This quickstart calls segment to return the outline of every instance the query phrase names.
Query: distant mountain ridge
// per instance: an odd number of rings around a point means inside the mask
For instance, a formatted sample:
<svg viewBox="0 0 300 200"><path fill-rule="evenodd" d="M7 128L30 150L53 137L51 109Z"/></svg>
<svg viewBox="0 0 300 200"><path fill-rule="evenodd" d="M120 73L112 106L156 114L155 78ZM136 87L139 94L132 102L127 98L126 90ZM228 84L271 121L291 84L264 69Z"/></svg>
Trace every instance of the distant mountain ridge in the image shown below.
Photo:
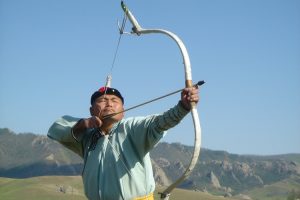
<svg viewBox="0 0 300 200"><path fill-rule="evenodd" d="M288 190L300 188L300 154L291 154L267 156L245 155L230 154L224 151L215 151L207 149L201 149L200 159L191 175L180 187L187 189L198 190L215 194L227 196L236 195L240 193L245 193L252 189L265 187L280 182L286 182ZM22 178L46 175L80 175L82 167L82 159L78 156L58 143L42 135L36 135L31 133L21 134L17 134L6 128L0 129L0 177ZM159 143L151 152L153 167L156 183L163 186L172 183L176 178L182 174L190 160L192 155L193 147L188 146L177 143Z"/></svg>

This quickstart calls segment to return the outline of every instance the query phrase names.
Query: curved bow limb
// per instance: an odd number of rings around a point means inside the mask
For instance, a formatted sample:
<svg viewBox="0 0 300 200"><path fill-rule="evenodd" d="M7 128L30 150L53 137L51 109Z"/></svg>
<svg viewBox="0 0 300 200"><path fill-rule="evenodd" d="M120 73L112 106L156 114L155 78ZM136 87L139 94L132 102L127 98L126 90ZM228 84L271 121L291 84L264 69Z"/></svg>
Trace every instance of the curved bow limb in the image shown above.
<svg viewBox="0 0 300 200"><path fill-rule="evenodd" d="M160 33L168 36L175 41L179 48L180 49L183 60L185 72L185 83L186 87L193 87L192 78L191 66L189 56L186 48L184 44L180 38L172 32L162 29L143 29L139 24L133 15L130 11L126 6L122 0L121 5L128 18L133 26L132 30L136 35L155 33ZM196 106L195 104L192 104L191 114L192 116L195 136L194 147L193 155L189 165L183 175L182 175L172 184L161 193L161 199L168 200L170 195L171 191L175 188L189 176L194 168L198 160L200 154L201 138L201 130L200 121Z"/></svg>

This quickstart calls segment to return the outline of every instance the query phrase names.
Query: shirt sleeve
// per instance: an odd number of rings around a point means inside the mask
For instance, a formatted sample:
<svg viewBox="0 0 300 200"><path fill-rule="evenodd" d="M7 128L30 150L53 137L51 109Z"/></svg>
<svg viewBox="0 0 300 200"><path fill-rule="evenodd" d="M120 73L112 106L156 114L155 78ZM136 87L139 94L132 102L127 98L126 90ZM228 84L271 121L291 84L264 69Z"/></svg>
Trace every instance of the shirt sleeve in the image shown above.
<svg viewBox="0 0 300 200"><path fill-rule="evenodd" d="M82 142L77 142L73 137L71 131L72 127L81 119L79 118L72 117L67 115L62 117L55 121L49 129L48 132L47 136L52 139L57 141L67 148L71 150L80 156L83 157L83 147Z"/></svg>
<svg viewBox="0 0 300 200"><path fill-rule="evenodd" d="M184 109L180 102L177 105L165 112L161 114L149 116L144 118L139 118L134 121L134 127L131 131L131 139L135 145L139 153L143 156L149 152L159 141L163 137L167 130L175 126L180 123L180 122L189 112L188 110Z"/></svg>
<svg viewBox="0 0 300 200"><path fill-rule="evenodd" d="M156 132L161 133L175 126L180 123L180 121L190 112L184 108L181 103L180 101L177 105L160 115L156 116L155 120L154 118L153 130L154 128Z"/></svg>

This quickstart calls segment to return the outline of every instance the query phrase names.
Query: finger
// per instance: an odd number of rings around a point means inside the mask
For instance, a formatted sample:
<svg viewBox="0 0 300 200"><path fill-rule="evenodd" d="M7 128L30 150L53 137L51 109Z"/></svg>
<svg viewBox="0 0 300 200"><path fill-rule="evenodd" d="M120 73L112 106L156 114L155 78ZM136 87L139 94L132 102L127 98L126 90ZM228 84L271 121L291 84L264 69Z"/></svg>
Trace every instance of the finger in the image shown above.
<svg viewBox="0 0 300 200"><path fill-rule="evenodd" d="M95 116L99 118L101 118L101 111L103 110L99 110L97 114Z"/></svg>
<svg viewBox="0 0 300 200"><path fill-rule="evenodd" d="M94 117L94 122L96 127L101 127L102 123L101 119L99 117L95 116Z"/></svg>
<svg viewBox="0 0 300 200"><path fill-rule="evenodd" d="M92 117L88 119L88 124L89 128L95 128L99 127L97 121L97 117L96 116L92 116Z"/></svg>
<svg viewBox="0 0 300 200"><path fill-rule="evenodd" d="M96 127L95 124L94 116L92 116L92 117L88 119L88 124L89 128L95 128Z"/></svg>
<svg viewBox="0 0 300 200"><path fill-rule="evenodd" d="M196 92L197 94L199 90L198 87L193 87L192 89L191 87L191 92L195 94Z"/></svg>

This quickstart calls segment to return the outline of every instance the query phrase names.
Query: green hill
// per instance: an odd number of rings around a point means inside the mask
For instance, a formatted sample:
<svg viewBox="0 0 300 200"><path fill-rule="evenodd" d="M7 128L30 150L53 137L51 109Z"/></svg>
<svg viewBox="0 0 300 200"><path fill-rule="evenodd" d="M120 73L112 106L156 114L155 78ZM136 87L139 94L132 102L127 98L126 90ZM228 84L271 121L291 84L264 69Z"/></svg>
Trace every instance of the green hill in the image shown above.
<svg viewBox="0 0 300 200"><path fill-rule="evenodd" d="M41 177L37 177L22 179L0 178L0 199L11 200L33 200L37 199L50 200L56 199L57 200L87 200L84 195L82 181L80 176L43 176ZM225 198L221 196L214 196L208 193L181 189L175 189L171 194L170 200L180 200L184 199L191 200L197 200L201 199L210 200L240 200L247 199L250 195L252 200L287 200L288 191L298 191L300 187L298 178L295 177L291 179L282 181L246 192L245 195L238 195L234 197L229 197ZM159 200L158 191L163 191L163 188L159 187L155 193L155 199Z"/></svg>
<svg viewBox="0 0 300 200"><path fill-rule="evenodd" d="M266 185L262 187L258 188L256 188L247 192L244 193L253 198L251 199L264 200L288 200L288 196L295 190L297 194L297 198L289 198L291 199L289 200L300 199L300 178L298 177L292 177L288 179L287 179L274 183L270 185Z"/></svg>
<svg viewBox="0 0 300 200"><path fill-rule="evenodd" d="M81 177L77 176L70 176L66 177L62 176L45 176L41 177L34 177L32 178L20 179L0 178L0 199L11 200L27 200L36 199L51 200L55 199L64 200L70 199L75 200L86 200L86 199L83 193L83 188L81 180Z"/></svg>
<svg viewBox="0 0 300 200"><path fill-rule="evenodd" d="M20 179L0 178L0 199L11 200L20 200L18 199L27 200L39 199L48 200L87 200L84 195L82 188L82 181L80 176L44 176L42 177L34 177L32 178ZM171 195L170 200L183 200L181 199L196 200L202 199L209 200L224 200L224 197L219 197L213 196L207 193L186 190L180 189L175 189ZM156 191L155 194L155 199L158 200L159 197ZM228 200L234 200L229 198L225 198Z"/></svg>

